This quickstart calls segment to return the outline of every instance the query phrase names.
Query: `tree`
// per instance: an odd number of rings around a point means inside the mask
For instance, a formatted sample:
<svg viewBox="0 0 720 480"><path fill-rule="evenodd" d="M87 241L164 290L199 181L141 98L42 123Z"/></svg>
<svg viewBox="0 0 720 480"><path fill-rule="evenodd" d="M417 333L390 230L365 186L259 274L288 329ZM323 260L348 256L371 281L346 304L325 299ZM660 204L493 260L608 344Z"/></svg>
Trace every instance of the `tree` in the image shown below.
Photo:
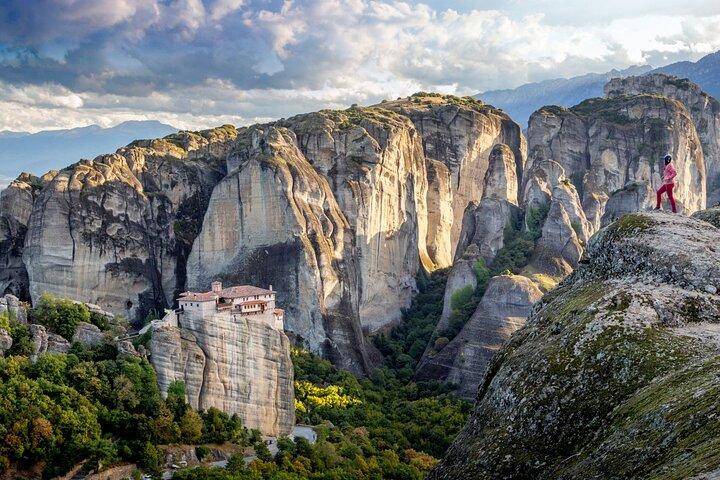
<svg viewBox="0 0 720 480"><path fill-rule="evenodd" d="M108 464L117 461L118 457L118 453L116 448L110 438L99 438L90 444L87 449L88 453L88 459L94 464L96 472L101 469L103 464Z"/></svg>
<svg viewBox="0 0 720 480"><path fill-rule="evenodd" d="M159 414L157 416L154 420L153 429L158 440L162 443L170 444L171 443L176 443L180 438L181 431L177 423L175 423L172 411L165 405L161 405Z"/></svg>
<svg viewBox="0 0 720 480"><path fill-rule="evenodd" d="M80 322L90 322L90 312L84 304L75 303L70 300L53 296L47 293L43 293L32 313L33 319L38 322L48 327L54 332L71 341L75 333Z"/></svg>
<svg viewBox="0 0 720 480"><path fill-rule="evenodd" d="M193 444L199 442L202 436L202 428L203 424L202 419L198 413L188 408L187 410L180 420L181 437L185 443Z"/></svg>
<svg viewBox="0 0 720 480"><path fill-rule="evenodd" d="M185 413L188 408L186 401L186 391L184 382L180 381L174 381L168 386L166 403L167 405L173 413L176 419L180 419Z"/></svg>
<svg viewBox="0 0 720 480"><path fill-rule="evenodd" d="M267 446L261 441L254 445L255 454L257 458L263 461L268 462L272 461L273 457Z"/></svg>
<svg viewBox="0 0 720 480"><path fill-rule="evenodd" d="M125 375L121 374L116 377L113 381L114 391L117 408L131 411L138 406L140 402L133 382Z"/></svg>
<svg viewBox="0 0 720 480"><path fill-rule="evenodd" d="M68 366L68 355L53 353L47 353L38 356L36 363L32 367L31 371L33 376L36 378L42 378L54 384L61 385L65 383L66 373Z"/></svg>
<svg viewBox="0 0 720 480"><path fill-rule="evenodd" d="M228 460L226 465L226 469L232 472L237 472L242 471L245 466L245 462L241 454L232 454Z"/></svg>

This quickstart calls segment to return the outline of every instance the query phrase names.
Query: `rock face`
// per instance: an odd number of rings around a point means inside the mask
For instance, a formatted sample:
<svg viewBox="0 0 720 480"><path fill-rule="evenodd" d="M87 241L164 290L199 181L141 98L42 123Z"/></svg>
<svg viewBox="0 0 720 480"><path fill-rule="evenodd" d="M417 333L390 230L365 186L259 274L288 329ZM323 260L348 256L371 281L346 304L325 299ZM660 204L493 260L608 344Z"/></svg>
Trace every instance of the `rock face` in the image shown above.
<svg viewBox="0 0 720 480"><path fill-rule="evenodd" d="M699 478L720 468L720 459L714 446L720 428L714 419L720 412L716 399L720 391L717 373L720 344L720 298L717 293L720 282L720 230L704 221L659 212L626 216L596 234L590 241L583 263L561 285L534 305L527 323L492 360L478 392L475 410L466 428L454 442L443 461L431 473L429 479L514 478Z"/></svg>
<svg viewBox="0 0 720 480"><path fill-rule="evenodd" d="M619 94L615 91L609 98L590 99L568 110L560 107L545 107L537 111L531 118L528 130L528 170L533 170L543 162L550 160L557 162L568 173L567 181L576 187L584 213L591 226L591 233L612 221L625 212L642 210L655 205L653 192L661 185L662 166L660 160L665 153L671 154L679 174L676 180L675 196L680 205L680 210L688 214L706 208L707 176L702 142L688 107L679 100L654 93ZM525 175L525 192L530 177Z"/></svg>
<svg viewBox="0 0 720 480"><path fill-rule="evenodd" d="M637 77L616 78L607 83L604 90L610 99L628 95L653 94L674 99L682 103L687 109L697 131L702 147L706 170L706 183L707 205L712 206L720 203L720 102L706 93L697 85L688 80L661 74L655 74Z"/></svg>
<svg viewBox="0 0 720 480"><path fill-rule="evenodd" d="M161 392L166 393L169 385L174 381L185 382L188 403L195 409L217 408L230 414L238 413L247 428L257 428L266 435L279 436L290 432L295 422L293 372L288 339L284 334L262 323L243 317L236 319L220 314L196 322L180 314L177 327L167 318L152 327L151 360L156 372Z"/></svg>
<svg viewBox="0 0 720 480"><path fill-rule="evenodd" d="M7 294L3 297L0 297L0 314L8 314L8 316L22 324L27 324L28 318L28 314L24 305L20 302L18 298L11 294Z"/></svg>
<svg viewBox="0 0 720 480"><path fill-rule="evenodd" d="M34 348L32 358L33 362L37 357L39 355L49 353L66 353L71 349L71 344L64 338L58 335L47 332L44 326L36 324L30 324L29 327L32 337Z"/></svg>
<svg viewBox="0 0 720 480"><path fill-rule="evenodd" d="M427 359L418 369L417 380L441 379L446 382L458 385L456 393L460 398L473 399L489 362L497 352L516 330L524 325L531 306L542 297L542 293L530 279L520 275L503 275L493 277L477 309L458 335L436 355Z"/></svg>
<svg viewBox="0 0 720 480"><path fill-rule="evenodd" d="M38 191L51 180L56 172L51 172L41 179L33 175L23 174L14 181L5 189L0 192L0 294L12 294L24 299L28 299L30 286L27 271L22 258L28 223Z"/></svg>
<svg viewBox="0 0 720 480"><path fill-rule="evenodd" d="M438 379L459 385L457 393L461 398L472 399L490 358L515 329L522 325L532 303L539 298L540 291L531 280L523 276L499 276L492 279L476 310L455 337L443 343L443 338L450 324L453 313L453 298L463 290L471 289L478 296L478 271L492 266L506 239L506 230L516 225L522 220L524 213L517 205L518 191L517 165L508 146L499 144L492 149L483 184L483 196L479 205L473 204L466 209L454 264L448 278L445 291L443 310L430 342L416 368L416 380Z"/></svg>
<svg viewBox="0 0 720 480"><path fill-rule="evenodd" d="M473 202L478 203L483 197L484 186L477 180L486 178L486 173L493 158L500 155L514 166L516 182L524 169L526 155L526 143L520 127L504 112L482 102L467 97L460 99L435 95L418 95L406 100L384 102L382 106L407 116L411 119L421 137L426 158L430 161L439 161L447 167L447 175L433 175L430 191L443 190L443 184L449 176L450 195L442 197L443 204L451 203L453 220L449 240L442 243L451 245L449 254L442 259L455 257L466 207ZM446 224L429 224L429 232L439 228L446 236ZM497 145L505 145L501 152L493 152ZM436 261L437 266L446 266L450 264ZM502 183L511 183L501 179L497 180ZM512 201L517 205L517 197Z"/></svg>
<svg viewBox="0 0 720 480"><path fill-rule="evenodd" d="M274 284L279 302L286 306L286 328L301 336L311 350L320 352L339 366L359 374L369 371L373 355L363 338L399 321L402 309L408 306L415 291L415 276L421 265L428 269L449 263L459 235L454 209L463 211L482 186L469 196L466 175L487 170L493 148L489 138L513 138L503 116L483 107L449 104L447 98L432 97L428 104L417 105L412 98L368 108L355 107L343 112L326 111L294 117L274 124L251 127L240 134L228 159L228 175L214 191L202 229L188 262L188 287L197 288L218 278L227 283ZM426 154L439 148L438 132L429 140L418 132L419 126L432 122L444 121L447 135L456 135L441 151L452 152L453 160ZM510 163L517 184L517 171L524 158L508 146L496 153L497 161ZM514 148L519 151L522 136L518 128ZM462 127L473 131L460 139ZM463 164L474 165L461 174ZM511 177L497 183L512 183Z"/></svg>
<svg viewBox="0 0 720 480"><path fill-rule="evenodd" d="M138 141L109 155L79 162L42 182L19 181L13 192L24 213L16 223L28 226L26 235L19 227L6 228L8 241L0 246L0 259L18 266L18 272L0 285L26 285L32 299L45 291L95 304L104 311L139 321L147 312L171 306L181 290L203 288L215 279L230 284L273 285L286 312L285 323L312 350L353 373L364 374L377 362L377 354L365 337L395 325L416 292L415 275L421 267L428 270L449 265L455 256L466 208L486 197L489 209L502 200L500 216L518 204L518 190L525 161L525 141L521 129L506 114L477 100L432 94L421 94L371 107L313 113L241 130L225 127L197 133L181 132L159 140ZM490 256L500 242L496 228L494 243L484 255ZM490 169L502 176L484 179Z"/></svg>
<svg viewBox="0 0 720 480"><path fill-rule="evenodd" d="M59 173L38 193L29 217L23 257L30 283L30 294L34 300L44 291L92 303L133 320L143 318L150 310L173 304L174 296L185 287L185 261L200 226L211 191L224 172L224 166L216 161L236 134L230 127L195 134L179 133L162 140L136 142L112 155L101 156L91 161L84 160Z"/></svg>
<svg viewBox="0 0 720 480"><path fill-rule="evenodd" d="M77 328L77 330L73 338L73 343L79 342L89 346L95 346L101 344L104 340L104 334L97 326L84 322L80 322Z"/></svg>
<svg viewBox="0 0 720 480"><path fill-rule="evenodd" d="M14 341L5 328L0 328L0 357L4 356L5 352L11 348Z"/></svg>

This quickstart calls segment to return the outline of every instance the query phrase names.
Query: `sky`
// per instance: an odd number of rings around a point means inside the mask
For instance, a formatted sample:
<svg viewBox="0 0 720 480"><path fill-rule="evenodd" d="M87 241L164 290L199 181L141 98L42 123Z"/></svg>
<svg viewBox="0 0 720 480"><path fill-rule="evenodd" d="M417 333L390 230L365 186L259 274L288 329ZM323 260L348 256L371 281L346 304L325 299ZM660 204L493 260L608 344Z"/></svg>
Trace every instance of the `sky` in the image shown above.
<svg viewBox="0 0 720 480"><path fill-rule="evenodd" d="M127 120L157 120L184 129L201 129L228 123L243 125L325 108L346 108L353 103L370 104L423 90L465 95L537 81L646 64L656 67L680 60L695 60L720 49L720 3L716 0L604 0L589 3L572 0L461 0L414 2L367 0L1 0L0 5L0 130L32 132L97 124L107 128Z"/></svg>

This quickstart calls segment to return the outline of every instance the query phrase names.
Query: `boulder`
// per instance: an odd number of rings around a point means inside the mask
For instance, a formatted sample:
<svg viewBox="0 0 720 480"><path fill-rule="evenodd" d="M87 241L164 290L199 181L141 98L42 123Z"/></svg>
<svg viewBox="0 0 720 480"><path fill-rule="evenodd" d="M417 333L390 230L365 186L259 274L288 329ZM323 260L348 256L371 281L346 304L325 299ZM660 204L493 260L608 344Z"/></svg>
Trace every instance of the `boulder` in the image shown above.
<svg viewBox="0 0 720 480"><path fill-rule="evenodd" d="M103 332L96 326L85 322L80 322L78 325L77 330L73 338L73 343L78 342L88 346L95 346L103 343L105 336Z"/></svg>
<svg viewBox="0 0 720 480"><path fill-rule="evenodd" d="M11 348L14 341L5 328L0 328L0 356L4 356L5 352Z"/></svg>
<svg viewBox="0 0 720 480"><path fill-rule="evenodd" d="M428 479L521 478L701 478L720 469L720 456L706 454L715 450L720 383L717 378L720 346L720 303L717 293L720 276L720 230L703 221L661 212L626 215L591 238L583 262L568 278L533 306L527 322L493 358L479 387L473 415L440 464L430 474Z"/></svg>
<svg viewBox="0 0 720 480"><path fill-rule="evenodd" d="M58 335L52 333L48 333L44 326L36 324L30 324L29 327L31 333L34 346L31 358L33 361L37 359L37 356L47 353L67 353L71 347L71 343L64 338Z"/></svg>

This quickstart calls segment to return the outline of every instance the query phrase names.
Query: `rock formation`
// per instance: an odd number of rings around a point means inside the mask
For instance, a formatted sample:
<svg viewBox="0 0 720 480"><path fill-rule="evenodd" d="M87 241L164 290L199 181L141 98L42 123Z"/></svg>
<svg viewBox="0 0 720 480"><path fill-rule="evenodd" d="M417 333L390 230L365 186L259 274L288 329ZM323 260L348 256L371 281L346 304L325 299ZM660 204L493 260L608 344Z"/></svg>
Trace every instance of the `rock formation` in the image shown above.
<svg viewBox="0 0 720 480"><path fill-rule="evenodd" d="M10 318L15 320L22 324L27 324L28 320L28 314L27 310L17 297L11 294L7 294L0 298L0 315L5 314Z"/></svg>
<svg viewBox="0 0 720 480"><path fill-rule="evenodd" d="M443 310L430 342L416 368L416 380L440 379L458 385L457 395L472 400L490 359L515 330L523 325L530 307L542 294L536 283L535 276L542 273L549 275L554 272L540 266L557 261L552 256L549 260L546 255L557 255L556 249L545 247L538 242L538 252L533 258L535 265L531 272L522 271L523 275L503 275L492 278L484 294L478 291L477 271L490 266L492 272L497 255L505 245L508 230L527 222L522 219L552 204L549 215L539 220L549 243L558 240L553 236L559 219L573 232L566 214L563 218L552 208L563 210L560 201L553 198L551 190L546 193L541 189L560 181L562 169L558 164L558 178L551 181L544 170L530 172L545 179L539 183L534 179L527 184L538 188L529 188L524 202L530 206L526 213L518 207L518 178L511 150L505 145L496 145L491 152L488 169L483 183L483 196L479 206L472 205L466 209L455 260L446 285ZM447 342L442 343L444 332L448 331L453 313L453 297L469 287L482 297L475 311L461 328L460 332ZM569 194L557 196L562 199L572 198Z"/></svg>
<svg viewBox="0 0 720 480"><path fill-rule="evenodd" d="M324 111L237 130L228 126L197 133L181 132L159 140L140 140L112 154L84 161L44 178L22 177L5 192L13 214L0 217L0 261L11 267L0 272L0 287L35 298L44 291L96 304L102 310L138 321L150 311L170 306L179 292L217 281L276 286L279 302L287 309L286 324L313 351L358 374L366 373L377 360L376 353L364 338L396 323L416 292L415 275L421 266L429 270L451 264L459 241L466 207L483 199L485 173L493 162L505 163L510 176L489 180L487 198L509 195L498 187L520 182L525 158L525 141L519 126L502 112L474 99L432 94L419 94L368 108L354 107L345 111ZM518 204L517 191L509 203Z"/></svg>
<svg viewBox="0 0 720 480"><path fill-rule="evenodd" d="M103 343L105 337L102 331L95 325L84 322L80 322L78 325L77 330L73 338L73 343L78 342L90 346L95 346Z"/></svg>
<svg viewBox="0 0 720 480"><path fill-rule="evenodd" d="M542 293L532 280L520 275L501 275L492 278L487 289L474 313L457 336L439 352L425 360L418 368L417 380L440 379L446 382L458 385L456 393L460 398L473 399L487 367L491 359L510 337L513 332L524 325L532 305L542 297Z"/></svg>
<svg viewBox="0 0 720 480"><path fill-rule="evenodd" d="M220 314L195 321L181 314L177 317L172 313L152 327L151 362L156 371L160 390L165 394L169 385L174 381L184 381L188 402L195 409L205 409L215 407L229 414L237 413L247 428L257 428L266 435L279 436L290 432L295 422L293 371L288 339L283 333L249 317L237 317L236 321L229 316Z"/></svg>
<svg viewBox="0 0 720 480"><path fill-rule="evenodd" d="M29 220L38 191L44 187L53 177L57 172L49 172L42 179L30 174L22 174L5 189L0 192L0 294L13 294L23 299L28 299L30 285L26 268L22 258L27 230Z"/></svg>
<svg viewBox="0 0 720 480"><path fill-rule="evenodd" d="M535 169L541 163L550 160L557 162L568 173L567 181L575 186L581 200L584 213L591 226L591 233L629 211L638 211L654 205L654 195L650 194L660 186L662 167L660 159L666 152L672 155L679 174L676 180L675 196L680 205L680 210L688 214L706 208L706 169L702 143L688 107L680 101L669 97L646 93L620 95L614 90L609 98L590 99L568 110L561 107L545 107L537 111L531 118L528 130L529 159L526 171ZM530 178L526 174L524 192Z"/></svg>
<svg viewBox="0 0 720 480"><path fill-rule="evenodd" d="M235 129L227 127L193 134L182 132L160 140L136 142L112 155L101 156L92 161L84 160L56 174L48 184L37 193L27 225L23 259L29 278L29 291L34 300L44 291L88 302L132 320L143 318L148 312L173 303L174 296L185 287L185 261L200 226L211 190L224 173L224 166L217 161L235 136Z"/></svg>
<svg viewBox="0 0 720 480"><path fill-rule="evenodd" d="M326 111L299 116L271 124L252 127L241 132L228 159L228 176L215 189L203 226L188 263L188 286L193 289L216 279L229 283L273 284L278 292L278 301L287 308L286 327L300 336L311 350L321 352L338 366L360 374L369 370L373 358L363 338L397 322L415 292L415 275L422 264L427 269L448 264L459 234L453 209L463 210L482 187L468 195L465 176L488 167L491 148L483 146L493 137L515 141L498 155L510 162L515 175L524 158L513 151L520 151L522 135L506 124L510 120L475 101L471 106L452 104L447 97L415 97L368 108L354 107L344 112ZM417 130L426 117L447 122L455 137L442 151L453 151L453 161L425 156L433 148ZM462 126L471 130L460 138ZM433 134L434 142L439 142L439 134Z"/></svg>
<svg viewBox="0 0 720 480"><path fill-rule="evenodd" d="M448 266L455 256L466 207L473 202L478 203L483 197L484 185L479 182L485 178L496 146L505 145L504 150L493 155L502 155L515 166L516 182L524 169L526 154L526 142L520 126L502 111L475 99L469 98L448 97L436 94L417 94L409 99L386 102L380 105L410 118L421 136L424 152L428 161L442 163L446 168L435 169L431 176L430 191L444 192L432 208L451 206L451 212L445 211L443 218L452 216L452 225L447 238L447 222L431 223L428 228L430 238L446 238L441 243L448 249L432 258L439 267ZM445 186L448 182L450 186L449 196Z"/></svg>
<svg viewBox="0 0 720 480"><path fill-rule="evenodd" d="M719 433L716 418L720 413L717 401L720 390L717 373L720 344L720 269L720 230L703 220L654 212L626 216L599 232L591 239L582 264L564 282L535 305L526 324L492 360L478 392L475 412L440 464L431 473L429 479L514 478L702 478L720 468L715 442Z"/></svg>
<svg viewBox="0 0 720 480"><path fill-rule="evenodd" d="M703 91L699 86L684 78L678 78L663 74L655 74L646 76L617 78L613 79L607 83L604 90L610 99L630 95L653 94L674 99L682 103L686 108L692 119L702 146L706 170L706 183L707 205L712 206L720 203L720 102Z"/></svg>
<svg viewBox="0 0 720 480"><path fill-rule="evenodd" d="M13 344L13 340L6 329L0 327L0 357L4 356L5 352L11 348Z"/></svg>
<svg viewBox="0 0 720 480"><path fill-rule="evenodd" d="M31 358L34 362L38 355L49 353L66 353L71 349L71 344L64 338L58 335L52 333L48 333L44 326L36 324L30 324L29 327L34 346Z"/></svg>

